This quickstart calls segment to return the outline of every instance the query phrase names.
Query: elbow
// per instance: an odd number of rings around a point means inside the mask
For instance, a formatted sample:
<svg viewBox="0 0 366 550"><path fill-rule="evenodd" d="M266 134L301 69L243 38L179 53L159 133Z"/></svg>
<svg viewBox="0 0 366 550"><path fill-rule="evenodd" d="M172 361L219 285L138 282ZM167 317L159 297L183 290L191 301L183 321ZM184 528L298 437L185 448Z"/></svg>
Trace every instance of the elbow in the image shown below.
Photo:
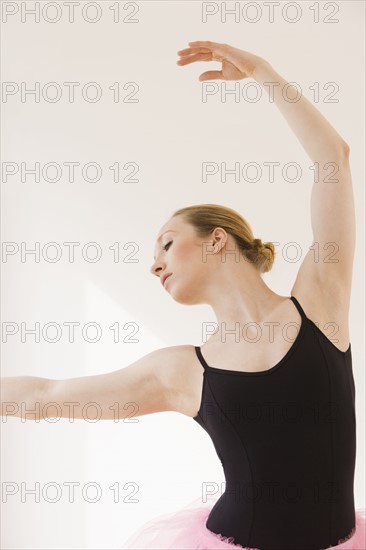
<svg viewBox="0 0 366 550"><path fill-rule="evenodd" d="M347 143L343 141L342 144L342 152L345 157L348 158L350 153L350 147Z"/></svg>
<svg viewBox="0 0 366 550"><path fill-rule="evenodd" d="M349 145L344 141L342 140L340 144L338 143L336 150L333 149L335 157L334 160L336 161L339 166L347 165L349 161L350 149Z"/></svg>

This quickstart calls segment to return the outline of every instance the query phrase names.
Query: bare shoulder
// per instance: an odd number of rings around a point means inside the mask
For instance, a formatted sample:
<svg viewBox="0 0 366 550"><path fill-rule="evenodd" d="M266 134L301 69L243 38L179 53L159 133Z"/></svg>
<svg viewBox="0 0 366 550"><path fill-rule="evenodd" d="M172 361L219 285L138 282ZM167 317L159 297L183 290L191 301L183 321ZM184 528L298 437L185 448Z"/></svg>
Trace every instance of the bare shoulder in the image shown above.
<svg viewBox="0 0 366 550"><path fill-rule="evenodd" d="M165 387L167 400L169 404L169 410L181 413L191 417L195 415L195 401L199 408L200 392L199 394L200 382L202 379L203 369L198 359L193 345L180 345L163 348L155 352L159 357L159 363L158 374L161 380L161 384ZM197 396L194 394L196 389Z"/></svg>
<svg viewBox="0 0 366 550"><path fill-rule="evenodd" d="M347 351L350 341L349 326L349 314L351 290L351 286L339 282L335 279L326 281L314 276L314 270L312 266L313 260L308 257L303 262L291 291L291 295L297 298L307 317L314 322L327 338L331 339L332 343L341 351Z"/></svg>

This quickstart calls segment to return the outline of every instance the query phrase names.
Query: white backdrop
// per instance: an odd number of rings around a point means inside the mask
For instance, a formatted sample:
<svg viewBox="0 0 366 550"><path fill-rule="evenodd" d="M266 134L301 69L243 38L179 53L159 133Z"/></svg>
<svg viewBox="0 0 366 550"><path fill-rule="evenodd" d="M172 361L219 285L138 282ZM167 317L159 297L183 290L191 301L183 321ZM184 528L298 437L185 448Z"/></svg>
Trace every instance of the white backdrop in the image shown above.
<svg viewBox="0 0 366 550"><path fill-rule="evenodd" d="M215 319L209 306L185 307L175 302L150 273L158 230L178 207L208 202L233 207L248 220L257 238L280 243L274 269L263 278L278 294L289 295L302 259L311 243L310 196L313 178L312 163L275 105L269 103L267 93L254 86L252 78L238 83L217 81L204 101L205 84L198 81L199 75L217 64L199 63L179 68L177 52L196 39L227 43L268 59L276 70L289 81L297 83L350 146L358 232L350 313L350 323L357 410L356 507L364 506L365 419L364 340L364 79L364 2L279 2L275 10L272 2L81 2L74 3L74 21L70 4L58 2L20 2L2 2L2 242L2 376L30 375L58 379L105 373L126 366L158 347L203 343L202 322ZM137 422L29 421L6 417L2 423L2 549L117 549L130 534L151 517L175 511L200 495L203 482L223 483L221 465L208 436L191 418L172 412L140 417ZM220 171L203 181L201 168L206 161L230 169L238 162L243 173L238 182L229 173L225 181ZM298 243L301 254L290 263L281 254L289 241ZM302 175L296 180L296 171L285 172L286 163L299 163ZM279 162L273 182L269 179L268 162ZM66 323L77 323L73 343ZM39 341L27 330L39 323ZM70 243L75 243L75 261L70 261ZM67 483L76 483L73 503ZM239 89L239 100L223 91ZM259 178L249 166L253 161L259 165ZM70 101L71 82L76 83L74 101ZM223 8L238 10L225 19ZM70 176L70 163L76 163L74 179ZM39 88L39 97L24 91ZM39 256L24 254L39 247ZM28 172L38 166L40 177ZM114 340L118 325L119 341Z"/></svg>

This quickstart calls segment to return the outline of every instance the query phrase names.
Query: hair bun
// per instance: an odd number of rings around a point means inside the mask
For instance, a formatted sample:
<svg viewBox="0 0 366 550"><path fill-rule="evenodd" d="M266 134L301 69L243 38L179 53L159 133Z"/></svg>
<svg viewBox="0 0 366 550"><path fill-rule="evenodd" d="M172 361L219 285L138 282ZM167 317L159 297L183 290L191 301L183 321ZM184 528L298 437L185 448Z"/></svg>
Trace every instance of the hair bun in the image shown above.
<svg viewBox="0 0 366 550"><path fill-rule="evenodd" d="M258 251L262 249L263 247L263 243L261 239L255 238L253 241L254 246Z"/></svg>

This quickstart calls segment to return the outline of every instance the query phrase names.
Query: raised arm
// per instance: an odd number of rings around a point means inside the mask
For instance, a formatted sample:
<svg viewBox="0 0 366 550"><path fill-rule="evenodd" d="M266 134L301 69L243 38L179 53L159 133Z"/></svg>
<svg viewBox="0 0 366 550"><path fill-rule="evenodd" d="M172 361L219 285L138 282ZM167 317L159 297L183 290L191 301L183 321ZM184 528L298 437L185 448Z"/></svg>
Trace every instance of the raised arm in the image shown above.
<svg viewBox="0 0 366 550"><path fill-rule="evenodd" d="M274 84L274 101L316 167L314 171L316 175L311 194L311 222L313 234L313 243L298 273L297 284L307 288L322 287L328 292L333 290L336 295L342 294L348 301L351 289L353 261L355 248L356 230L354 200L349 159L350 148L328 121L305 96L300 93L272 68L268 63L263 61L258 64L252 76L259 83L270 93L270 83ZM290 100L299 97L296 103Z"/></svg>
<svg viewBox="0 0 366 550"><path fill-rule="evenodd" d="M235 80L251 77L262 85L282 114L314 164L318 163L317 168L318 172L313 185L311 196L311 222L313 234L313 242L302 263L292 292L296 292L298 296L306 296L311 289L317 295L327 296L328 305L337 300L341 307L345 307L350 297L356 231L354 201L349 160L349 146L319 111L299 91L276 72L269 62L249 52L235 48L227 44L204 41L189 42L189 48L177 52L180 57L176 64L183 66L196 61L218 61L222 63L222 70L206 71L199 76L200 81L216 79ZM290 101L296 97L296 102ZM323 304L326 311L327 304Z"/></svg>
<svg viewBox="0 0 366 550"><path fill-rule="evenodd" d="M183 378L182 360L186 355L188 346L173 346L152 351L128 366L118 370L103 374L61 380L57 380L27 376L5 377L1 378L1 415L6 416L14 416L36 421L51 417L60 417L78 419L92 419L96 417L104 420L132 418L163 411L179 411L182 398ZM25 411L35 411L35 413L25 414Z"/></svg>

